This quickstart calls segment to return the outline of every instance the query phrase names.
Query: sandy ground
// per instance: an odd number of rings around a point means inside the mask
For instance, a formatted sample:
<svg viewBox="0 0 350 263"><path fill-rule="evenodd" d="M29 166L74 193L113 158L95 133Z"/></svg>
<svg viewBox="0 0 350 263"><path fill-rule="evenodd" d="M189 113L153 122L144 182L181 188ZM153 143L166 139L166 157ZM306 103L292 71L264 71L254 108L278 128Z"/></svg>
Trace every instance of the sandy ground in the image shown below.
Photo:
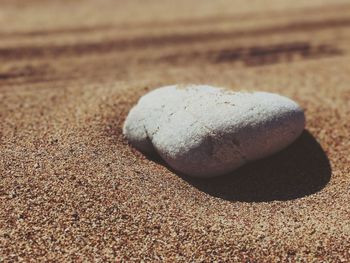
<svg viewBox="0 0 350 263"><path fill-rule="evenodd" d="M184 1L88 1L0 0L0 135L0 261L159 261L294 262L350 262L350 45L350 5L348 1L276 1L222 1ZM261 90L281 93L294 99L306 109L307 129L293 145L276 155L244 167L228 176L208 181L195 180L175 174L156 159L147 158L129 146L121 134L121 128L127 113L140 96L152 89L172 83L205 83L237 90Z"/></svg>

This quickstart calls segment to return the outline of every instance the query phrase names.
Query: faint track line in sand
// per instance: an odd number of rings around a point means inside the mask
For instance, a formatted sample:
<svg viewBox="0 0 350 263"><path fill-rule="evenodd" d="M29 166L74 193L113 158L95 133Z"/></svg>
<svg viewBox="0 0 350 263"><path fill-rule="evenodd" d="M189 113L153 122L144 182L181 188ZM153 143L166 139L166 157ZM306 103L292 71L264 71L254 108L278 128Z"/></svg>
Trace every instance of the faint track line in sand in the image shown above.
<svg viewBox="0 0 350 263"><path fill-rule="evenodd" d="M246 66L258 66L277 63L290 62L297 59L302 60L322 58L342 55L343 51L334 46L325 44L313 45L308 42L291 42L287 43L283 43L271 45L259 46L245 46L230 48L225 48L213 50L199 51L173 54L161 57L156 60L160 62L175 64L181 64L191 62L198 60L206 60L212 63L227 63L242 62Z"/></svg>
<svg viewBox="0 0 350 263"><path fill-rule="evenodd" d="M190 63L198 63L202 62L214 64L219 63L240 63L247 67L281 63L287 63L298 60L306 60L331 57L342 55L343 51L336 47L328 44L320 44L314 45L308 42L287 42L272 45L256 46L241 46L230 48L225 48L197 51L180 52L155 58L143 57L136 59L131 65L135 62L142 65L147 64L157 64L184 65ZM32 66L29 65L6 70L5 72L0 72L0 83L5 84L7 86L25 84L32 84L44 82L51 82L63 80L76 80L84 76L84 71L73 74L62 74L46 65ZM94 72L99 76L104 75L101 71L97 70Z"/></svg>
<svg viewBox="0 0 350 263"><path fill-rule="evenodd" d="M316 7L291 10L275 11L271 11L267 13L250 13L231 16L216 16L197 18L177 20L175 21L157 21L129 24L105 24L90 26L86 26L67 28L58 28L47 30L42 29L40 30L27 31L9 32L0 32L0 37L5 38L39 37L72 34L83 34L88 33L122 29L140 29L159 28L185 26L203 26L222 23L247 21L259 19L267 19L273 17L298 17L303 16L318 15L324 12L339 12L350 11L350 4L340 4L335 6L332 5L328 6L318 6Z"/></svg>
<svg viewBox="0 0 350 263"><path fill-rule="evenodd" d="M292 23L270 27L241 31L217 32L210 32L186 34L173 34L157 36L144 36L128 39L118 39L101 42L72 44L68 45L52 45L34 46L12 47L0 48L0 59L6 61L30 59L50 58L76 56L80 56L92 54L104 54L114 52L130 50L138 50L146 48L157 48L181 45L187 45L201 42L205 43L212 42L216 42L222 40L232 40L237 38L263 36L277 34L289 34L299 32L315 32L320 30L346 27L350 26L350 18L337 18L333 19L319 21L299 22Z"/></svg>

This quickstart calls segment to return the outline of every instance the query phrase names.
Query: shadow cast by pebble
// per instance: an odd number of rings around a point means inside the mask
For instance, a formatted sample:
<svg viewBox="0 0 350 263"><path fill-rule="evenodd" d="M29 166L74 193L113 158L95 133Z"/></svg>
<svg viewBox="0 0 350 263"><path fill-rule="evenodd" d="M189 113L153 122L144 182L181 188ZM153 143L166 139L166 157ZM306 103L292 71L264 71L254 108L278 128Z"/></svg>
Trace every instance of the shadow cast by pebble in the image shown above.
<svg viewBox="0 0 350 263"><path fill-rule="evenodd" d="M228 200L251 202L260 202L278 200L292 200L318 192L330 181L331 175L331 167L328 158L320 145L312 135L308 131L304 131L300 137L291 145L282 151L270 157L246 165L232 173L224 176L203 180L182 176L183 179L187 181L195 187L213 196Z"/></svg>
<svg viewBox="0 0 350 263"><path fill-rule="evenodd" d="M299 138L290 146L278 153L270 157L250 163L231 173L223 176L207 179L202 179L194 178L176 173L193 186L209 195L232 201L255 202L264 202L278 200L283 201L297 199L317 192L324 188L330 180L331 176L331 168L330 163L325 153L320 145L316 140L306 129ZM152 160L165 164L158 158L153 158Z"/></svg>

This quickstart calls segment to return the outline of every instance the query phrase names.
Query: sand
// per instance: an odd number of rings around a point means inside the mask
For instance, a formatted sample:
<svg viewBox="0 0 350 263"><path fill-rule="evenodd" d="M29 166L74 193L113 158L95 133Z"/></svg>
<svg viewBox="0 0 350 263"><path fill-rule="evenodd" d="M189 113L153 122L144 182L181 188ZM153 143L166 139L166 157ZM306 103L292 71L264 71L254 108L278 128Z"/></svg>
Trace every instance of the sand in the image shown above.
<svg viewBox="0 0 350 263"><path fill-rule="evenodd" d="M2 0L0 13L0 76L0 261L160 261L293 262L350 262L350 65L349 61L350 5L344 1L276 1L208 1L98 1L16 1ZM174 173L155 157L147 158L129 146L122 134L122 124L128 112L140 96L157 87L175 83L203 83L238 90L260 90L279 93L295 100L305 109L307 121L306 130L294 144L272 157L250 164L227 176L209 181L194 180Z"/></svg>

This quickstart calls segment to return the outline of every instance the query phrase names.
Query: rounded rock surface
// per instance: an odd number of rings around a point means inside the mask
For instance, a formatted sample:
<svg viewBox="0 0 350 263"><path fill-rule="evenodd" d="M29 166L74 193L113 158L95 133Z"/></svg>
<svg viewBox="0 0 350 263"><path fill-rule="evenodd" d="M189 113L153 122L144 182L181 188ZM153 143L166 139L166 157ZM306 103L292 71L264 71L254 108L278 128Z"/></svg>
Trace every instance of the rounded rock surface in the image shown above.
<svg viewBox="0 0 350 263"><path fill-rule="evenodd" d="M205 85L191 85L181 86L175 85L156 89L141 97L136 106L131 109L124 124L123 133L132 145L145 154L158 153L167 164L176 171L195 177L210 177L222 175L232 171L246 163L268 156L283 149L294 141L303 131L305 124L304 112L296 102L280 95L266 92L237 92Z"/></svg>

